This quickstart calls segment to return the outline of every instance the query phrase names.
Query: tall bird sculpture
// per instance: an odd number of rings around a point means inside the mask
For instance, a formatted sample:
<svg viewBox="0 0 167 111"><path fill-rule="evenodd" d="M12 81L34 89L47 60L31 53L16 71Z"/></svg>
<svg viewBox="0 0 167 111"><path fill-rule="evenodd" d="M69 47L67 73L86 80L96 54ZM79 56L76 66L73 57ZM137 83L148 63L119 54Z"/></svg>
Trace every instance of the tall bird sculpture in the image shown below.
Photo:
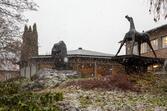
<svg viewBox="0 0 167 111"><path fill-rule="evenodd" d="M134 18L130 17L128 15L124 17L130 22L130 28L128 32L126 33L124 38L122 42L121 41L121 45L117 53L116 52L116 56L117 56L121 49L124 44L125 43L129 41L132 41L131 52L131 56L133 53L133 49L135 45L136 41L138 44L139 57L141 54L141 44L145 42L146 42L151 49L155 57L157 57L154 50L152 46L149 38L150 38L148 34L144 32L140 33L141 32L136 31L133 19Z"/></svg>

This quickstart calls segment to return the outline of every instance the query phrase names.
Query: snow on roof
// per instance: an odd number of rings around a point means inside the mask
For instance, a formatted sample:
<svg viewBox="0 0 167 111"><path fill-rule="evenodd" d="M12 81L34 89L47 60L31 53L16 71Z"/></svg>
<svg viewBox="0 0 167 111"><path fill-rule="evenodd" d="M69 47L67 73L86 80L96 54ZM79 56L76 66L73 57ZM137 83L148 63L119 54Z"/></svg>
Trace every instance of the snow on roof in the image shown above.
<svg viewBox="0 0 167 111"><path fill-rule="evenodd" d="M72 55L77 55L90 56L99 56L106 57L110 57L114 56L114 55L106 53L99 52L88 50L84 50L86 49L78 48L80 49L68 51L67 53L69 56Z"/></svg>

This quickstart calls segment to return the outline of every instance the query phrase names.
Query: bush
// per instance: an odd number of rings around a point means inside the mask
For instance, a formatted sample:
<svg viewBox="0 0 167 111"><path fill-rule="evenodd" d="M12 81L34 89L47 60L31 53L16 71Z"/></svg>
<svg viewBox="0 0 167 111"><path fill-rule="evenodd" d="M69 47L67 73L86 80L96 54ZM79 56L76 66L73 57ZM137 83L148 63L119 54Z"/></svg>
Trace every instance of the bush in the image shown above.
<svg viewBox="0 0 167 111"><path fill-rule="evenodd" d="M19 91L20 84L11 82L1 82L0 85L0 96L5 95L9 95L18 93Z"/></svg>
<svg viewBox="0 0 167 111"><path fill-rule="evenodd" d="M86 107L91 104L92 104L92 103L91 99L87 96L85 97L81 96L79 99L80 103L82 107Z"/></svg>
<svg viewBox="0 0 167 111"><path fill-rule="evenodd" d="M139 91L138 88L134 87L134 86L128 79L127 75L119 74L118 75L108 76L98 79L97 78L95 79L89 79L79 80L67 82L65 85L65 87L72 86L81 87L79 88L89 90L92 89L103 89L107 90L120 89L124 91L128 90L135 91Z"/></svg>
<svg viewBox="0 0 167 111"><path fill-rule="evenodd" d="M25 91L21 90L21 85L24 80L10 80L12 81L0 82L0 111L59 111L59 109L57 106L57 102L63 100L63 94L61 93L49 93L51 92L45 93L36 93L28 91Z"/></svg>
<svg viewBox="0 0 167 111"><path fill-rule="evenodd" d="M17 94L9 96L4 96L0 97L0 107L10 111L10 110L27 111L33 111L46 110L47 108L47 111L57 111L58 109L57 105L56 107L56 102L58 101L62 101L63 99L63 94L61 93L46 93L42 94L34 93L28 92L30 93L25 93Z"/></svg>
<svg viewBox="0 0 167 111"><path fill-rule="evenodd" d="M141 91L144 92L149 92L153 94L167 93L167 76L165 75L160 75L149 73L144 73L146 74L136 75L129 75L129 80L135 84L136 84L137 87L140 87Z"/></svg>

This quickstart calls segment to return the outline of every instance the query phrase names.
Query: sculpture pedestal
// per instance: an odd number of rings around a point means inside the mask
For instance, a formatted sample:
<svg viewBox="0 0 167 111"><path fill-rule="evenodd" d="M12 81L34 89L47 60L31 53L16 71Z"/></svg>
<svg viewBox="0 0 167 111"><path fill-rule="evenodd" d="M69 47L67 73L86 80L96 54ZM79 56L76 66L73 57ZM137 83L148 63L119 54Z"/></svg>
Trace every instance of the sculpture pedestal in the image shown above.
<svg viewBox="0 0 167 111"><path fill-rule="evenodd" d="M113 64L113 69L114 67L113 71L114 73L123 72L130 74L133 73L143 73L147 72L147 70L148 66L156 64L163 64L165 60L166 59L159 58L147 57L135 55L123 55L119 56L116 56L112 58L112 60L119 64L121 64L121 65L116 65L114 66ZM124 71L123 70L124 67ZM118 69L119 71L117 71ZM122 64L122 67L121 66Z"/></svg>

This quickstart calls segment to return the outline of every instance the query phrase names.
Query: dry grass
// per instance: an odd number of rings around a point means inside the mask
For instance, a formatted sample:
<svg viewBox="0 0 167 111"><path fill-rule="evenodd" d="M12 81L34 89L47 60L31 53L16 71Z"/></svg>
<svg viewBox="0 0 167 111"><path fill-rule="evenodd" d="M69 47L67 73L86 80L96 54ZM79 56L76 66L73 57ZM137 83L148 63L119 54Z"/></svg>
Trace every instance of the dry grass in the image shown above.
<svg viewBox="0 0 167 111"><path fill-rule="evenodd" d="M99 79L96 78L90 79L75 80L67 82L66 83L66 84L62 86L64 87L68 87L72 86L74 87L78 87L85 90L101 89L108 90L112 90L119 89L123 91L127 91L128 90L133 91L137 91L138 93L139 89L140 88L136 88L128 79L128 76L127 75L119 74L120 75L106 76Z"/></svg>

